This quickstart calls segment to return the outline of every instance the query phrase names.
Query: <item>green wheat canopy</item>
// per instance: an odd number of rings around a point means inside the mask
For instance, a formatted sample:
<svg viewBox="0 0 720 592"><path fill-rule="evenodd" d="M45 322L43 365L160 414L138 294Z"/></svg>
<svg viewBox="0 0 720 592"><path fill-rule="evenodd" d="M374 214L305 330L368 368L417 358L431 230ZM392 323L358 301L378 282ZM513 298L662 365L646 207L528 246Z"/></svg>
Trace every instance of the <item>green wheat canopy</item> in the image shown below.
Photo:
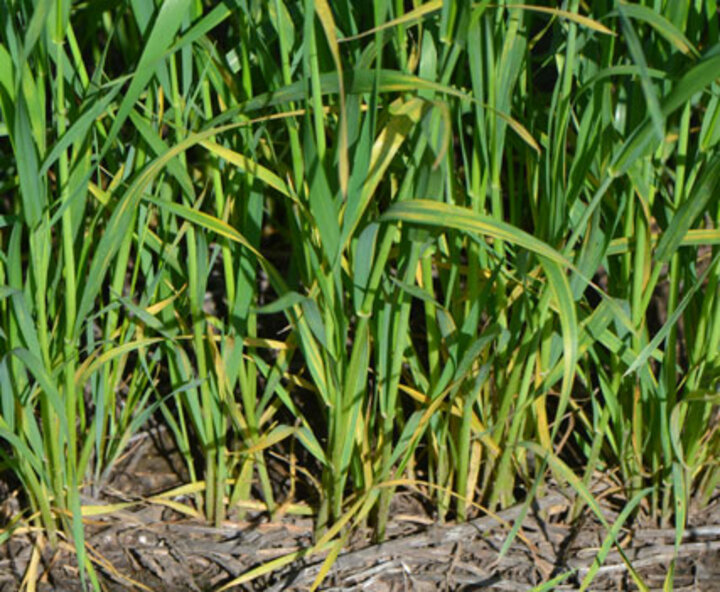
<svg viewBox="0 0 720 592"><path fill-rule="evenodd" d="M607 527L605 557L624 523L642 514L682 535L690 505L702 507L717 490L720 443L715 412L720 400L720 45L717 0L612 0L523 3L455 0L120 0L6 0L0 4L0 475L20 489L21 510L0 530L0 543L21 526L36 526L53 546L72 539L84 577L97 588L97 572L83 542L89 500L99 501L132 437L160 424L183 457L188 510L215 524L253 507L273 517L289 512L310 515L315 523L315 550L340 549L354 528L368 524L382 541L394 494L407 489L429 501L439 520L465 520L482 508L502 509L569 484L579 496L569 519L593 511ZM614 526L604 521L597 486L610 487L630 506Z"/></svg>

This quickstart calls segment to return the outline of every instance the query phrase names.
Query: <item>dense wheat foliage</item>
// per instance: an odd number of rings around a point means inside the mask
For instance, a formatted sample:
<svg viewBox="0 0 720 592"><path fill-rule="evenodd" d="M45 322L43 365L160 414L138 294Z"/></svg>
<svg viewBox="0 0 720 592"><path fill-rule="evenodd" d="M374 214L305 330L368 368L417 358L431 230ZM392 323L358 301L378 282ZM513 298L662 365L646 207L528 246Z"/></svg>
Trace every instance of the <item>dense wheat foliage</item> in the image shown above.
<svg viewBox="0 0 720 592"><path fill-rule="evenodd" d="M573 513L594 512L605 521L595 493L600 481L628 503L623 521L641 513L682 533L690 504L707 503L720 478L715 410L720 369L720 152L720 42L716 0L570 1L537 5L446 0L226 0L103 1L5 0L0 12L0 469L20 486L22 509L0 534L4 541L18 528L38 527L51 546L72 539L90 586L98 582L83 543L84 522L132 436L159 422L168 429L185 461L191 510L218 524L235 507L313 515L317 550L340 550L354 526L370 524L383 539L391 500L400 487L431 500L438 518L464 520L480 506L495 510L542 495L550 487L569 484L579 495ZM607 525L607 550L624 524ZM259 569L269 571L296 555Z"/></svg>

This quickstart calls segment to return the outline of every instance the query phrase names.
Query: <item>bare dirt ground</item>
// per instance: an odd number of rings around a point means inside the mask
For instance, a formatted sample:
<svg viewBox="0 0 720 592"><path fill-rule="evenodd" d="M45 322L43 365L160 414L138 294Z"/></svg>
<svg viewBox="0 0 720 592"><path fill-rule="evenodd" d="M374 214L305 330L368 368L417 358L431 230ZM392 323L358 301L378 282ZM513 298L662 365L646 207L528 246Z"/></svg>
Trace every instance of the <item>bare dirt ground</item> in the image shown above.
<svg viewBox="0 0 720 592"><path fill-rule="evenodd" d="M557 490L536 501L526 514L520 534L503 557L499 554L508 533L508 527L520 514L522 506L512 507L496 516L486 515L462 524L433 524L416 495L409 491L396 497L387 542L377 545L370 544L370 530L357 531L320 586L321 590L419 591L432 590L525 591L556 578L546 590L575 590L591 567L606 533L587 508L572 526L567 521L574 499L569 492ZM163 505L146 503L87 520L87 549L94 559L103 587L109 591L212 591L261 564L312 546L312 521L308 518L285 516L270 523L265 516L248 514L241 520L228 520L217 529ZM714 502L705 510L692 515L686 536L678 550L674 590L720 591L720 502ZM117 503L167 490L179 483L172 460L150 445L150 451L139 447L113 478L103 494L103 503ZM651 590L662 590L666 571L675 554L673 529L657 529L636 521L632 530L623 530L620 539L626 554ZM299 560L233 589L283 591L310 589L324 560L323 554ZM76 562L68 545L54 552L46 549L40 561L38 592L81 590ZM14 536L0 551L0 592L19 591L33 550L31 535ZM590 589L597 591L637 589L617 549L610 551ZM602 506L611 524L620 509L608 501Z"/></svg>

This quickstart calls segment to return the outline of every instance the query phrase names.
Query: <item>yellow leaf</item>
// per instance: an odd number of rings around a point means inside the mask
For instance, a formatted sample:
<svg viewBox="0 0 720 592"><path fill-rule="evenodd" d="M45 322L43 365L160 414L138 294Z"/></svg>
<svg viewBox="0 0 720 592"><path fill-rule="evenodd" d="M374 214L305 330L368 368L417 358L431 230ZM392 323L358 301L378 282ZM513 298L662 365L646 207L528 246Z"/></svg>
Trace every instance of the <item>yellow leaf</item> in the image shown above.
<svg viewBox="0 0 720 592"><path fill-rule="evenodd" d="M347 196L349 178L348 137L345 102L345 95L342 65L337 36L335 30L335 24L331 9L327 0L315 0L315 9L324 29L328 44L334 60L338 75L340 110L339 149L339 178L342 196Z"/></svg>
<svg viewBox="0 0 720 592"><path fill-rule="evenodd" d="M549 14L569 20L606 35L616 36L617 34L600 23L588 17L572 12L554 8L539 6L519 4L501 6L504 8L511 9L518 9L543 13Z"/></svg>

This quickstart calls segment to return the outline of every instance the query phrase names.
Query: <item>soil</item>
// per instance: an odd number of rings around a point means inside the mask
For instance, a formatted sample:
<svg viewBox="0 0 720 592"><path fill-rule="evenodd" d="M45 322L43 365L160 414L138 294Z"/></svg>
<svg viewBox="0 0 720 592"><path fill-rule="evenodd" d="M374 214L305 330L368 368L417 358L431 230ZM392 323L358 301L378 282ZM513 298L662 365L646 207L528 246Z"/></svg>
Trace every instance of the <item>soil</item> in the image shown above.
<svg viewBox="0 0 720 592"><path fill-rule="evenodd" d="M416 591L445 590L525 591L558 577L546 590L577 590L602 545L605 530L586 508L572 526L567 521L575 497L559 488L532 504L524 519L521 533L503 556L499 554L508 533L508 526L521 514L522 506L513 507L494 516L484 515L462 524L437 524L429 518L417 494L403 491L393 503L393 515L384 544L372 545L369 529L357 531L338 557L319 589L324 590ZM247 513L214 527L165 505L145 502L86 520L87 550L93 558L103 588L108 591L212 591L261 564L312 546L312 519L286 515L269 521L266 515ZM139 500L181 484L178 459L167 453L160 437L140 437L98 499L85 501L94 504ZM690 526L678 550L674 590L720 591L720 503L716 502L690 518ZM623 531L620 538L626 555L651 590L662 590L666 572L674 556L674 530L654 528L637 520L632 529ZM309 590L323 564L323 554L301 559L237 587L232 590ZM64 543L54 552L46 545L41 557L38 592L82 590L72 548ZM0 551L0 592L19 591L33 551L33 540L30 534L15 535ZM599 568L591 590L637 590L617 550L612 550ZM606 495L603 511L611 524L619 510ZM6 498L6 509L13 499L12 495Z"/></svg>

